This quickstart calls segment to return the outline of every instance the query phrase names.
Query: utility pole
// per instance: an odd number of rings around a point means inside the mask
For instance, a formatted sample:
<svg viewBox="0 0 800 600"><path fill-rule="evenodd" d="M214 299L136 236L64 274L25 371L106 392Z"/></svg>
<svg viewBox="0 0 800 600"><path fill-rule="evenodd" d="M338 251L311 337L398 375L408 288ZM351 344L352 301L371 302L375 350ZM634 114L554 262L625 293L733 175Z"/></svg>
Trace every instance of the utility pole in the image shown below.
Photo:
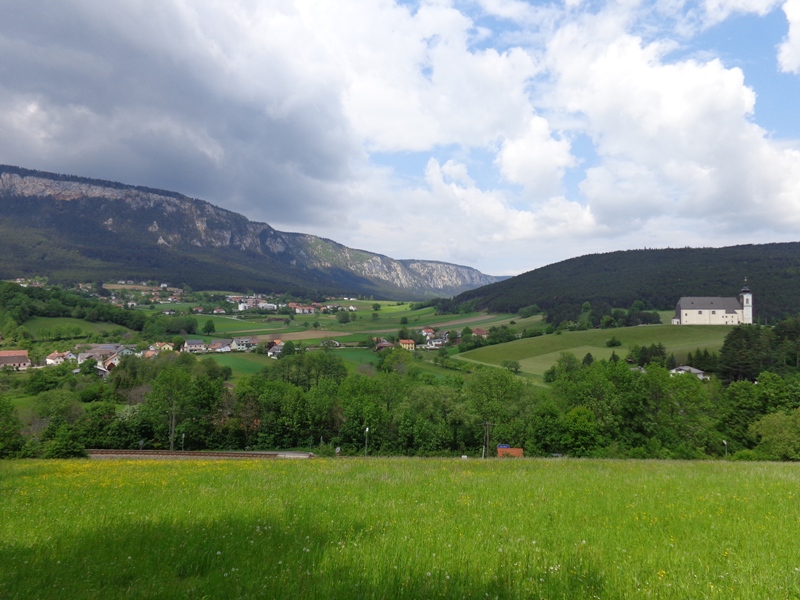
<svg viewBox="0 0 800 600"><path fill-rule="evenodd" d="M483 458L487 458L489 453L490 433L490 427L495 425L487 421L483 424L485 428L484 445Z"/></svg>

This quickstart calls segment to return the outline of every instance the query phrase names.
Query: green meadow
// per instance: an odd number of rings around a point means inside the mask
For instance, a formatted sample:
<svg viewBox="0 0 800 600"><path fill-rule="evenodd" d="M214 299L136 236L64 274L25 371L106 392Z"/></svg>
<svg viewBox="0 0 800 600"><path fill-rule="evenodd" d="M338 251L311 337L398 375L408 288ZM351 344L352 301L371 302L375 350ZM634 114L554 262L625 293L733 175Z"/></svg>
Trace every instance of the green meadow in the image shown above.
<svg viewBox="0 0 800 600"><path fill-rule="evenodd" d="M647 346L660 343L666 347L668 353L673 353L679 361L698 348L718 352L731 328L723 326L693 326L650 325L635 327L567 332L523 339L500 345L484 347L454 356L459 359L482 364L497 366L508 360L520 362L521 372L540 378L556 361L562 352L571 352L580 359L590 352L595 359L608 359L614 352L623 359L634 345ZM605 342L615 336L623 345L609 348Z"/></svg>
<svg viewBox="0 0 800 600"><path fill-rule="evenodd" d="M65 317L33 317L24 322L24 327L37 339L44 337L42 333L47 333L52 334L56 329L74 328L78 327L81 331L80 336L84 336L105 331L109 332L117 330L130 331L126 328L112 323L104 322L89 322L85 320Z"/></svg>
<svg viewBox="0 0 800 600"><path fill-rule="evenodd" d="M0 472L0 597L5 599L122 598L468 598L738 599L793 598L800 595L800 472L794 464L769 463L614 461L552 459L494 460L427 459L315 459L303 461L3 461Z"/></svg>

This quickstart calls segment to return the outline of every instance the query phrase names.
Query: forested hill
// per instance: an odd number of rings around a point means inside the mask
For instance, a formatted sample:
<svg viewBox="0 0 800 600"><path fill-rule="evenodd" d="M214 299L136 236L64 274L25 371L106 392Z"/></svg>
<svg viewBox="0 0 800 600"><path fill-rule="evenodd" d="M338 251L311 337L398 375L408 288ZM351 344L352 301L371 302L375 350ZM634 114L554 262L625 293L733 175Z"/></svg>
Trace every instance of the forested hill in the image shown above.
<svg viewBox="0 0 800 600"><path fill-rule="evenodd" d="M636 300L642 300L650 309L671 310L681 296L737 296L745 281L753 292L756 319L773 319L800 313L800 242L759 245L744 245L721 248L693 248L632 250L582 256L543 267L503 281L460 294L453 301L457 305L468 303L494 311L516 311L523 307L535 304L546 310L559 304L604 301L614 307L627 308Z"/></svg>

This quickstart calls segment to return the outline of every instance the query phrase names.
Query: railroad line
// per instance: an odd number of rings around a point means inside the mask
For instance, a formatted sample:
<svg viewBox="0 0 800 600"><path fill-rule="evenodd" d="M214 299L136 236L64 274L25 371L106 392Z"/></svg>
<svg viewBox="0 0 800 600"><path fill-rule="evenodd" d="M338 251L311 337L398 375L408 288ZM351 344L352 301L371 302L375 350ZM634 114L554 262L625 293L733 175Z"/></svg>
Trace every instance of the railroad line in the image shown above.
<svg viewBox="0 0 800 600"><path fill-rule="evenodd" d="M112 459L116 458L133 459L201 459L205 460L228 459L236 459L240 460L249 459L304 459L316 457L313 453L307 452L257 451L191 451L104 449L87 449L88 457L94 459Z"/></svg>

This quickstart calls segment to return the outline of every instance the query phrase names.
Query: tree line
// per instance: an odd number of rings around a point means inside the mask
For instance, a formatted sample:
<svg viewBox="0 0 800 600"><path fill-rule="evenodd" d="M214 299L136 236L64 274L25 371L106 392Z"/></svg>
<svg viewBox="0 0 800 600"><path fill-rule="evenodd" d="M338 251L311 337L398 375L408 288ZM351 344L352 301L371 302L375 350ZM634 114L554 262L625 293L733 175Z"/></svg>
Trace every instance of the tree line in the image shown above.
<svg viewBox="0 0 800 600"><path fill-rule="evenodd" d="M566 352L555 362L549 389L533 386L509 369L477 368L468 376L439 377L420 370L412 353L397 349L383 351L376 366L363 365L351 373L335 350L300 350L241 380L234 390L225 383L231 372L210 359L179 353L164 353L154 360L126 357L103 384L84 368L77 374L62 366L42 369L28 379L28 393L36 394L35 419L25 428L17 421L8 400L1 400L2 453L33 457L69 447L224 449L306 449L325 454L339 446L345 454L370 453L386 455L481 455L487 426L490 431L490 453L499 442L525 448L526 455L690 459L729 456L744 459L800 459L800 382L796 359L800 319L776 327L740 326L730 332L718 356L718 377L705 382L691 374L673 375L662 363L667 350L654 345L646 350L651 360L641 368L624 360L582 360Z"/></svg>

